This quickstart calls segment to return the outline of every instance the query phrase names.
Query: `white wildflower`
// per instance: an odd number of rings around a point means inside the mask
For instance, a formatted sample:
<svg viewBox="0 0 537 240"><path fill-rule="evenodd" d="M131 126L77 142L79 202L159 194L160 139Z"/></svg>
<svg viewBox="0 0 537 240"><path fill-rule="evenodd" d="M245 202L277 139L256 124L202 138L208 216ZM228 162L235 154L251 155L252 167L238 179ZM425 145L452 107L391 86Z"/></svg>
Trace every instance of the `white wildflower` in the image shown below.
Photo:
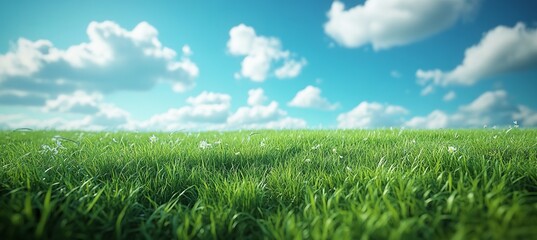
<svg viewBox="0 0 537 240"><path fill-rule="evenodd" d="M316 150L320 148L321 146L321 144L318 144L316 145L311 148L312 150Z"/></svg>
<svg viewBox="0 0 537 240"><path fill-rule="evenodd" d="M202 140L204 141L200 141L199 146L199 148L204 149L210 148L212 145L207 142L208 141Z"/></svg>
<svg viewBox="0 0 537 240"><path fill-rule="evenodd" d="M158 141L158 138L153 134L149 139L150 143L154 143Z"/></svg>
<svg viewBox="0 0 537 240"><path fill-rule="evenodd" d="M57 135L53 137L52 140L53 141L56 143L56 148L59 149L64 149L64 148L61 141L61 136Z"/></svg>
<svg viewBox="0 0 537 240"><path fill-rule="evenodd" d="M351 168L347 166L346 169L348 171L352 171L352 169Z"/></svg>
<svg viewBox="0 0 537 240"><path fill-rule="evenodd" d="M493 139L497 139L497 137L499 136L495 135L494 134Z"/></svg>
<svg viewBox="0 0 537 240"><path fill-rule="evenodd" d="M58 151L57 147L55 147L53 148L48 145L43 144L41 147L42 147L41 153L46 153L50 152L56 155L57 153L58 155Z"/></svg>
<svg viewBox="0 0 537 240"><path fill-rule="evenodd" d="M332 150L333 153L337 154L337 150L338 149L334 148Z"/></svg>
<svg viewBox="0 0 537 240"><path fill-rule="evenodd" d="M453 146L449 146L448 148L448 152L453 154L454 153L457 151L457 148Z"/></svg>

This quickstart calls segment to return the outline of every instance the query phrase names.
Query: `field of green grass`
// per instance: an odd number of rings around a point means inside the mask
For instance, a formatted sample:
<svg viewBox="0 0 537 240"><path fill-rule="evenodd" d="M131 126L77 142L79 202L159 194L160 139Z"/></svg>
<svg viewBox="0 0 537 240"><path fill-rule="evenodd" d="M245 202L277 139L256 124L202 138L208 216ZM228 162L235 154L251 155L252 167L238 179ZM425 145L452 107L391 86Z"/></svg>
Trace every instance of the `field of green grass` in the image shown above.
<svg viewBox="0 0 537 240"><path fill-rule="evenodd" d="M107 133L39 131L0 131L0 239L46 238L51 239L243 239L443 239L447 238L470 239L537 239L537 130L515 129L452 130L335 130L211 132L197 133L139 133L129 132Z"/></svg>

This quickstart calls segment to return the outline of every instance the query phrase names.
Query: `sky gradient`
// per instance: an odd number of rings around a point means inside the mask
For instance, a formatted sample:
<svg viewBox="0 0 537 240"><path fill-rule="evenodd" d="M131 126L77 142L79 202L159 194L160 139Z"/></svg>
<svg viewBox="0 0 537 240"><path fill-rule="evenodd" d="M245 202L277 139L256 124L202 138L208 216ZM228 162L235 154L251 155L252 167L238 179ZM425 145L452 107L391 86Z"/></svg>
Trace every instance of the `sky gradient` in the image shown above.
<svg viewBox="0 0 537 240"><path fill-rule="evenodd" d="M7 1L0 3L0 128L167 131L275 128L357 128L362 129L392 127L421 128L480 128L484 126L508 127L515 121L522 127L537 127L537 23L537 2L522 0L411 0L325 1L289 1L99 1L85 2L63 1Z"/></svg>

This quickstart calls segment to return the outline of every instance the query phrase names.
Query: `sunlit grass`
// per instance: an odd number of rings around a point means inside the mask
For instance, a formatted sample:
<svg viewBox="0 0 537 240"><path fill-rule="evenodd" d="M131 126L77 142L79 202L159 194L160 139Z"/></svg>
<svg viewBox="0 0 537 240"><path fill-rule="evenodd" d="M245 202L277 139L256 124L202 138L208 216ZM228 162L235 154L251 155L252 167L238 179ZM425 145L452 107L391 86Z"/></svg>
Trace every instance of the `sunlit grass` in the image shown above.
<svg viewBox="0 0 537 240"><path fill-rule="evenodd" d="M162 239L178 238L227 239L245 238L297 239L424 238L432 239L458 237L463 238L528 239L537 235L537 130L513 129L484 129L480 130L445 130L423 131L406 130L306 131L209 132L203 133L104 133L33 131L0 132L0 235L4 239L23 239L39 237L58 239L145 238Z"/></svg>

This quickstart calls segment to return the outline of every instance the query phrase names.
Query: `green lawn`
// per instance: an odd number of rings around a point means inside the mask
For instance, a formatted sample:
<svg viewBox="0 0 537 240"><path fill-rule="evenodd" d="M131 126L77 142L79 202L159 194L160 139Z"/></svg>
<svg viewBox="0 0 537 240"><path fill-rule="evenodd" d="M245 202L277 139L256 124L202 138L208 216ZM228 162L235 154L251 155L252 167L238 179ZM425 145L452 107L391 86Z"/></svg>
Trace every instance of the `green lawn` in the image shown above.
<svg viewBox="0 0 537 240"><path fill-rule="evenodd" d="M447 238L520 239L537 238L537 130L514 129L449 130L385 130L261 131L186 133L146 133L123 132L111 133L36 131L0 131L0 239L50 238L55 239L151 238L156 239L238 239L242 238L265 239L443 239Z"/></svg>

